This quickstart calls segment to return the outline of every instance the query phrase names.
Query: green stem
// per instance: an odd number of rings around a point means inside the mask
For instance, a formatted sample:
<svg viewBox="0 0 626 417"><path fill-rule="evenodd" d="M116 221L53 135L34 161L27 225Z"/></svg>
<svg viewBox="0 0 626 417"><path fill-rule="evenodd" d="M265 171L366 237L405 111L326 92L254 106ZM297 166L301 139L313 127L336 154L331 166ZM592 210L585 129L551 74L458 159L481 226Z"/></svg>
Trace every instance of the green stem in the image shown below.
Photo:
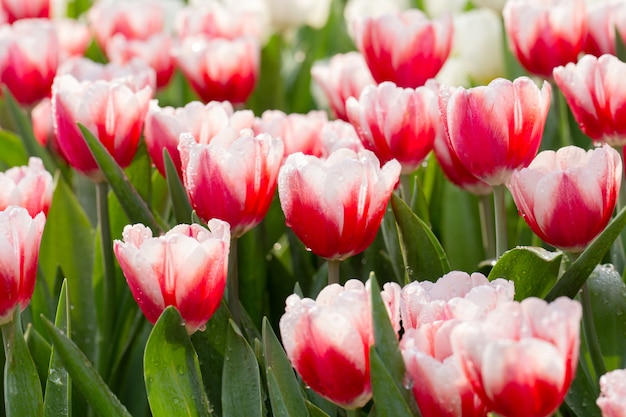
<svg viewBox="0 0 626 417"><path fill-rule="evenodd" d="M491 200L493 196L489 195L484 195L479 197L479 212L483 245L485 252L486 259L496 259L495 231L493 219L494 219L494 206Z"/></svg>
<svg viewBox="0 0 626 417"><path fill-rule="evenodd" d="M412 190L411 183L411 179L410 175L400 175L400 195L404 202L412 208L411 201L411 196Z"/></svg>
<svg viewBox="0 0 626 417"><path fill-rule="evenodd" d="M237 238L232 238L231 241L229 256L228 275L227 283L228 289L228 293L227 298L229 307L233 316L234 321L238 326L240 323L240 311L239 292L238 273Z"/></svg>
<svg viewBox="0 0 626 417"><path fill-rule="evenodd" d="M345 411L346 417L360 417L360 409L356 408L358 409L344 409Z"/></svg>
<svg viewBox="0 0 626 417"><path fill-rule="evenodd" d="M590 294L587 282L584 282L581 293L581 301L583 309L583 329L589 353L597 378L606 373L606 369L601 349L594 322Z"/></svg>
<svg viewBox="0 0 626 417"><path fill-rule="evenodd" d="M105 380L108 375L111 349L107 346L110 342L113 331L113 324L115 320L116 309L116 290L113 247L110 225L108 202L108 183L104 182L96 183L97 217L100 230L102 256L104 275L104 283L103 288L104 296L102 328L100 333L99 360L99 365L100 372Z"/></svg>
<svg viewBox="0 0 626 417"><path fill-rule="evenodd" d="M328 260L328 284L337 284L339 283L340 261L338 260Z"/></svg>
<svg viewBox="0 0 626 417"><path fill-rule="evenodd" d="M496 250L496 258L500 257L508 248L508 243L506 219L505 191L506 189L504 185L493 186L493 188L495 219Z"/></svg>
<svg viewBox="0 0 626 417"><path fill-rule="evenodd" d="M569 123L569 116L568 114L569 108L566 101L564 96L560 90L555 89L555 94L558 96L557 99L559 115L560 131L560 137L561 147L572 145L571 136L571 131Z"/></svg>

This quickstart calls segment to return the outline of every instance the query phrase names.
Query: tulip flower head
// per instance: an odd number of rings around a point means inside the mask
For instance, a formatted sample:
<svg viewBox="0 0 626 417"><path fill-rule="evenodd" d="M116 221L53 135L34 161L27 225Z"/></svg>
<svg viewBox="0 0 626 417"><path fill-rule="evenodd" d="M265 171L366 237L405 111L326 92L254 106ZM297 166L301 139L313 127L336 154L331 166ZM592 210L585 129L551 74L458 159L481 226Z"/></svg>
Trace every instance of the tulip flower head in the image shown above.
<svg viewBox="0 0 626 417"><path fill-rule="evenodd" d="M604 55L598 58L591 55L584 55L577 64L571 63L563 67L554 68L554 79L561 90L572 112L582 131L593 140L595 144L608 143L609 145L621 147L626 145L626 86L623 81L623 74L626 69L626 64L612 55Z"/></svg>
<svg viewBox="0 0 626 417"><path fill-rule="evenodd" d="M256 225L264 218L276 190L278 173L284 154L284 150L282 141L267 134L254 135L251 129L245 129L239 132L232 128L225 128L207 144L198 144L191 134L182 134L178 148L180 152L184 184L193 207L201 219L219 218L230 223L232 237L239 237Z"/></svg>
<svg viewBox="0 0 626 417"><path fill-rule="evenodd" d="M410 9L396 13L391 13L376 17L367 17L355 24L356 44L359 50L363 54L373 76L378 83L385 81L391 81L401 87L409 87L414 88L424 85L427 80L434 77L439 71L448 57L452 44L453 27L451 15L447 15L431 21L420 11L416 9Z"/></svg>
<svg viewBox="0 0 626 417"><path fill-rule="evenodd" d="M51 0L0 0L0 9L4 14L6 16L7 22L11 24L18 20L30 18L50 18L50 12Z"/></svg>
<svg viewBox="0 0 626 417"><path fill-rule="evenodd" d="M366 86L358 99L350 98L346 101L346 109L349 120L354 126L365 147L375 153L382 164L395 158L402 166L402 174L409 174L415 171L433 148L434 139L443 133L438 107L437 88L433 83L415 89L397 87L393 82L384 82L377 86Z"/></svg>
<svg viewBox="0 0 626 417"><path fill-rule="evenodd" d="M32 217L35 217L38 213L43 212L46 216L51 203L54 185L52 175L44 168L42 160L35 157L31 157L27 166L14 167L0 174L0 210L4 210L10 206L19 206L25 208Z"/></svg>
<svg viewBox="0 0 626 417"><path fill-rule="evenodd" d="M371 315L370 286L357 280L349 280L343 287L338 284L332 284L322 289L316 300L301 298L295 293L286 299L286 310L279 323L282 340L287 354L293 366L308 386L323 397L345 408L355 408L364 406L372 396L370 378L369 348L373 345L374 339ZM398 300L399 286L394 283L386 283L381 293L394 328L399 329Z"/></svg>
<svg viewBox="0 0 626 417"><path fill-rule="evenodd" d="M558 248L571 252L581 252L606 226L610 220L618 198L622 175L622 163L619 153L609 146L605 146L588 151L572 146L564 147L556 151L542 151L528 167L514 172L508 185L520 213L535 233L544 241Z"/></svg>
<svg viewBox="0 0 626 417"><path fill-rule="evenodd" d="M279 110L265 110L261 117L256 119L253 128L256 134L263 133L267 133L274 137L278 137L282 139L285 147L285 156L298 152L311 155L321 156L321 132L327 120L326 112L321 111L311 111L306 114L286 114Z"/></svg>
<svg viewBox="0 0 626 417"><path fill-rule="evenodd" d="M45 215L41 212L33 218L24 207L10 206L0 212L0 325L5 324L11 321L16 308L25 309L29 303L34 291L40 244L46 219Z"/></svg>
<svg viewBox="0 0 626 417"><path fill-rule="evenodd" d="M626 4L620 0L614 0L588 4L587 7L587 34L583 50L586 54L590 54L599 57L605 54L609 54L616 55L616 33L620 38L623 43L626 39Z"/></svg>
<svg viewBox="0 0 626 417"><path fill-rule="evenodd" d="M550 77L554 68L558 66L577 61L578 55L582 52L587 30L585 0L509 0L503 9L504 25L508 36L510 48L524 68L534 74L546 77Z"/></svg>
<svg viewBox="0 0 626 417"><path fill-rule="evenodd" d="M596 402L602 413L602 417L623 417L626 413L626 369L619 369L607 373L600 377L600 396Z"/></svg>
<svg viewBox="0 0 626 417"><path fill-rule="evenodd" d="M578 302L562 296L550 304L540 299L528 298L520 302L512 302L501 304L480 321L467 321L459 324L450 332L453 353L459 356L463 371L478 395L490 410L507 417L545 417L551 415L562 402L574 377L578 361L579 349L579 333L582 308Z"/></svg>
<svg viewBox="0 0 626 417"><path fill-rule="evenodd" d="M252 128L254 121L254 113L249 110L234 111L232 104L228 102L219 102L215 101L204 104L198 101L193 101L180 108L166 107L159 107L157 100L152 100L146 118L144 133L145 140L150 157L161 174L165 177L165 169L163 159L163 149L167 149L177 170L182 179L182 172L180 156L178 149L179 140L182 133L190 132L198 143L207 144L225 128L232 128L237 132L247 128Z"/></svg>
<svg viewBox="0 0 626 417"><path fill-rule="evenodd" d="M465 169L475 177L492 186L505 184L514 170L528 165L537 153L541 140L550 104L551 86L544 81L541 91L530 78L520 77L512 81L498 78L487 85L468 89L460 87L453 90L443 87L439 89L439 106L449 146L454 152Z"/></svg>
<svg viewBox="0 0 626 417"><path fill-rule="evenodd" d="M230 243L230 229L228 223L215 219L208 221L209 230L198 224L176 226L161 237L153 237L150 229L140 224L125 226L123 233L123 240L114 240L114 251L134 298L148 320L154 324L167 306L175 306L180 313L189 334L202 329L219 305L225 289Z"/></svg>
<svg viewBox="0 0 626 417"><path fill-rule="evenodd" d="M281 168L278 180L280 203L288 225L308 249L317 255L330 260L342 260L365 250L373 241L381 223L387 203L398 181L401 167L397 161L391 160L381 167L375 155L368 151L357 153L349 149L338 149L325 160L299 153L290 155Z"/></svg>

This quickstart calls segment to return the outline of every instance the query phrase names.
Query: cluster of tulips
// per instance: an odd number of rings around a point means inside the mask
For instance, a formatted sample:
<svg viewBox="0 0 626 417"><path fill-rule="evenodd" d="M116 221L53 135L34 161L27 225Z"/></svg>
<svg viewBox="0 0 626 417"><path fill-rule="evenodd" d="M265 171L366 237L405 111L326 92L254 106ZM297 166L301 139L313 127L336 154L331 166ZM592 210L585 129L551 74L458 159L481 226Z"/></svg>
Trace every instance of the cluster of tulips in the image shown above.
<svg viewBox="0 0 626 417"><path fill-rule="evenodd" d="M0 323L4 345L4 411L7 416L135 415L176 416L392 416L613 417L626 415L626 254L622 233L626 223L622 151L626 138L626 1L513 0L461 2L442 12L442 2L366 1L198 1L187 4L162 0L57 2L0 0L0 167L0 288ZM479 53L507 58L509 70L479 72L484 55L463 54L467 35L486 42ZM469 14L495 23L495 37L461 32ZM336 52L323 49L344 39L347 46Z"/></svg>

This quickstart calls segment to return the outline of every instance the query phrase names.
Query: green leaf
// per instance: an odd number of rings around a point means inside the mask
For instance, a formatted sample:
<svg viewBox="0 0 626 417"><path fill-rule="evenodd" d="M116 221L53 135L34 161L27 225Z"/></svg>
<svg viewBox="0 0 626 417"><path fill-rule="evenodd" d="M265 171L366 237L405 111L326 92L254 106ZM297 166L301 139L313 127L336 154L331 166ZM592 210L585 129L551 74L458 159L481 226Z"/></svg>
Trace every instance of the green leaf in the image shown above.
<svg viewBox="0 0 626 417"><path fill-rule="evenodd" d="M329 414L328 414L320 408L311 402L307 400L305 402L310 417L329 417Z"/></svg>
<svg viewBox="0 0 626 417"><path fill-rule="evenodd" d="M529 297L544 297L557 280L561 263L562 253L558 252L551 252L539 247L518 247L504 253L498 260L489 274L489 281L499 278L503 278L515 282L515 300L520 301Z"/></svg>
<svg viewBox="0 0 626 417"><path fill-rule="evenodd" d="M392 326L390 318L382 298L380 289L375 275L371 274L370 279L371 293L372 319L375 343L370 350L370 368L373 394L378 414L382 416L397 417L406 415L420 416L419 409L411 392L403 386L406 372L404 361L400 352L397 336Z"/></svg>
<svg viewBox="0 0 626 417"><path fill-rule="evenodd" d="M567 408L577 417L601 417L601 413L600 410L596 404L596 400L599 394L594 387L581 364L582 358L579 361L578 368L574 379L566 396L563 407Z"/></svg>
<svg viewBox="0 0 626 417"><path fill-rule="evenodd" d="M14 121L27 153L31 156L39 157L43 162L45 167L49 172L53 173L57 170L57 166L49 153L39 144L34 135L31 122L28 117L20 107L12 94L6 86L2 86L2 94L5 99L8 109Z"/></svg>
<svg viewBox="0 0 626 417"><path fill-rule="evenodd" d="M144 375L150 408L154 417L187 416L210 416L211 412L208 401L203 388L198 358L181 319L179 312L170 305L161 315L154 327L147 342L144 357Z"/></svg>
<svg viewBox="0 0 626 417"><path fill-rule="evenodd" d="M237 254L239 285L239 298L243 306L250 316L257 328L261 328L261 321L265 311L267 284L267 252L264 251L263 239L263 234L260 226L249 231L232 243L238 246Z"/></svg>
<svg viewBox="0 0 626 417"><path fill-rule="evenodd" d="M26 165L28 162L28 156L25 151L20 138L11 132L4 130L0 130L0 160L8 167Z"/></svg>
<svg viewBox="0 0 626 417"><path fill-rule="evenodd" d="M441 245L428 226L418 217L412 211L400 197L393 193L391 199L392 207L398 224L402 253L405 261L407 276L407 282L418 280L426 280L435 281L450 270L449 263Z"/></svg>
<svg viewBox="0 0 626 417"><path fill-rule="evenodd" d="M301 417L308 416L308 412L300 387L288 358L280 343L275 335L267 318L264 318L262 328L263 345L266 369L266 375L270 400L274 417L277 416Z"/></svg>
<svg viewBox="0 0 626 417"><path fill-rule="evenodd" d="M167 149L163 147L163 159L166 172L166 177L170 195L175 218L178 224L188 224L191 219L192 208L186 191L177 171L175 166Z"/></svg>
<svg viewBox="0 0 626 417"><path fill-rule="evenodd" d="M545 298L548 301L552 301L560 296L575 297L578 292L594 269L602 260L604 256L609 250L612 244L619 235L626 225L626 208L623 208L604 230L581 254L565 273L561 277L556 283Z"/></svg>
<svg viewBox="0 0 626 417"><path fill-rule="evenodd" d="M159 234L162 230L146 203L128 179L126 175L113 158L101 142L84 126L79 124L79 127L87 144L111 188L120 202L131 223L141 223L150 228L155 235Z"/></svg>
<svg viewBox="0 0 626 417"><path fill-rule="evenodd" d="M73 384L88 402L96 413L98 415L104 417L132 417L127 410L104 382L88 359L76 345L75 343L66 336L62 330L58 329L46 318L42 316L42 321L49 335L56 353L59 355L72 380Z"/></svg>
<svg viewBox="0 0 626 417"><path fill-rule="evenodd" d="M405 283L405 269L401 246L399 240L399 234L398 229L393 212L390 208L388 208L383 218L381 225L381 231L386 251L388 256L396 278L395 281L399 283Z"/></svg>
<svg viewBox="0 0 626 417"><path fill-rule="evenodd" d="M254 352L232 320L229 322L222 385L222 408L224 417L263 417L263 403L261 387L261 380L259 370Z"/></svg>
<svg viewBox="0 0 626 417"><path fill-rule="evenodd" d="M39 375L39 377L42 387L44 387L48 376L48 369L50 360L51 348L49 344L29 322L26 332L24 333L24 337Z"/></svg>
<svg viewBox="0 0 626 417"><path fill-rule="evenodd" d="M39 260L49 287L53 288L54 282L59 266L67 279L68 292L70 295L72 331L71 338L79 347L82 352L91 360L95 361L96 331L97 327L96 318L95 300L92 282L94 259L94 244L95 234L90 222L75 196L66 184L57 176L55 189L41 243Z"/></svg>
<svg viewBox="0 0 626 417"><path fill-rule="evenodd" d="M20 313L19 305L14 314L13 320L1 326L6 360L4 370L4 402L7 416L43 416L43 400L41 386L37 370L29 351L22 332Z"/></svg>
<svg viewBox="0 0 626 417"><path fill-rule="evenodd" d="M606 365L608 370L612 370L623 367L624 359L626 352L624 348L626 344L626 285L622 280L619 273L610 264L597 266L587 281L592 307L594 323Z"/></svg>
<svg viewBox="0 0 626 417"><path fill-rule="evenodd" d="M50 358L50 362L46 387L44 405L44 416L49 417L57 417L70 416L71 394L71 385L68 373L64 366L62 361L53 347ZM64 281L61 288L55 321L55 327L66 334L70 334L71 329L70 320L70 304L69 295L67 291L67 281Z"/></svg>

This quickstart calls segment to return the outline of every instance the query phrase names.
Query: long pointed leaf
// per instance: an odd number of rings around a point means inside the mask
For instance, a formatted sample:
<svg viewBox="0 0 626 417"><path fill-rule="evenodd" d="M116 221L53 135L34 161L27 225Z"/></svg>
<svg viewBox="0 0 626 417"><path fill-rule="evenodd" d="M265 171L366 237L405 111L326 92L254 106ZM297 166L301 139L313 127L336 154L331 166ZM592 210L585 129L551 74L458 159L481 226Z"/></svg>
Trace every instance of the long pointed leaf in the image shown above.
<svg viewBox="0 0 626 417"><path fill-rule="evenodd" d="M2 334L6 360L4 372L4 395L5 407L7 416L43 416L43 399L39 376L23 336L19 308L18 306L11 322L2 325Z"/></svg>
<svg viewBox="0 0 626 417"><path fill-rule="evenodd" d="M168 151L165 147L163 150L163 157L167 182L175 218L178 224L187 223L191 222L191 214L193 210L190 203L185 189Z"/></svg>
<svg viewBox="0 0 626 417"><path fill-rule="evenodd" d="M45 394L44 405L44 417L62 417L71 415L71 385L68 373L54 348L53 349L51 355ZM69 295L67 292L67 282L64 281L61 288L55 321L55 326L66 334L71 334L70 315L70 304Z"/></svg>
<svg viewBox="0 0 626 417"><path fill-rule="evenodd" d="M72 381L79 391L92 407L96 414L103 417L131 417L130 413L126 409L105 383L87 358L74 343L66 336L62 330L58 329L46 318L42 316L42 321L49 335L55 350L58 354L69 373Z"/></svg>
<svg viewBox="0 0 626 417"><path fill-rule="evenodd" d="M170 306L163 312L152 330L146 345L144 357L144 374L150 407L154 417L186 416L203 417L211 415L209 403L203 388L198 358L177 310Z"/></svg>
<svg viewBox="0 0 626 417"><path fill-rule="evenodd" d="M84 126L79 124L79 127L88 146L111 188L117 197L125 212L132 223L141 223L150 228L157 234L162 230L148 206L130 182L122 169L116 162L101 142Z"/></svg>

